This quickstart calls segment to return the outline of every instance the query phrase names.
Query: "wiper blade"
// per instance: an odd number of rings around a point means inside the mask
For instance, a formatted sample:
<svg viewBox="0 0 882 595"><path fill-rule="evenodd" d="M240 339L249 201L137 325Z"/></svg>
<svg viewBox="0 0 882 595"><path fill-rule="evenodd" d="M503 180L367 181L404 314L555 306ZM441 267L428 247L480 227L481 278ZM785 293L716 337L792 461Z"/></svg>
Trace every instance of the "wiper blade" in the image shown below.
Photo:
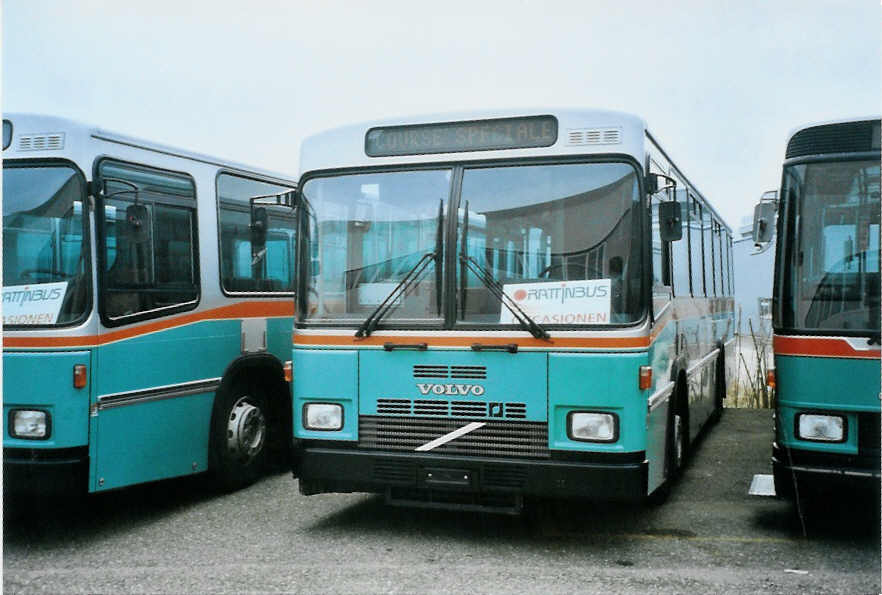
<svg viewBox="0 0 882 595"><path fill-rule="evenodd" d="M430 262L436 260L436 252L431 252L423 255L398 284L365 320L356 331L355 337L361 338L369 336L376 328L379 322L391 309L397 299L405 294L411 285L417 281Z"/></svg>
<svg viewBox="0 0 882 595"><path fill-rule="evenodd" d="M493 277L491 273L480 265L474 258L461 253L459 262L474 273L478 278L502 304L507 307L523 328L527 330L537 339L550 340L548 332L537 323L517 305L515 301L504 291L500 283ZM466 277L462 275L464 284Z"/></svg>
<svg viewBox="0 0 882 595"><path fill-rule="evenodd" d="M437 307L440 316L441 306L440 296L441 286L441 261L443 249L443 198L439 203L436 243L434 251L423 255L405 275L399 283L356 330L355 337L360 338L369 336L376 328L382 318L390 311L396 300L403 296L413 283L417 281L427 266L430 260L434 260L436 265L436 283Z"/></svg>

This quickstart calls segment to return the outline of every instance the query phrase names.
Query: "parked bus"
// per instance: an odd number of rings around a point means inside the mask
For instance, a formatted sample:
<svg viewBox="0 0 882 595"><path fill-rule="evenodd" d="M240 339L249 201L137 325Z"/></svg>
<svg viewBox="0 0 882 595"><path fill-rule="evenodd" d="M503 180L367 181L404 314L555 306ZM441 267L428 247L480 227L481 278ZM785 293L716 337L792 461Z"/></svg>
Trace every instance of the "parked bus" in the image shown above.
<svg viewBox="0 0 882 595"><path fill-rule="evenodd" d="M77 489L92 492L211 470L226 488L238 487L256 478L268 456L288 456L290 444L290 395L281 364L290 352L296 235L291 199L296 183L279 175L52 117L9 113L3 121L3 327L4 488L15 490Z"/></svg>
<svg viewBox="0 0 882 595"><path fill-rule="evenodd" d="M865 118L810 125L795 131L788 140L779 200L761 202L756 209L755 240L761 244L769 242L778 211L773 299L774 371L769 375L776 391L775 430L772 461L776 494L786 497L800 497L832 485L871 484L878 493L880 467L880 119Z"/></svg>
<svg viewBox="0 0 882 595"><path fill-rule="evenodd" d="M720 414L734 331L730 230L709 203L666 154L638 117L610 111L550 111L476 113L378 122L346 127L313 136L303 142L299 191L302 252L311 256L301 267L298 312L293 341L293 367L320 371L293 379L294 433L298 446L294 467L303 494L359 491L385 493L389 503L501 510L519 510L525 496L633 500L664 492L702 428Z"/></svg>

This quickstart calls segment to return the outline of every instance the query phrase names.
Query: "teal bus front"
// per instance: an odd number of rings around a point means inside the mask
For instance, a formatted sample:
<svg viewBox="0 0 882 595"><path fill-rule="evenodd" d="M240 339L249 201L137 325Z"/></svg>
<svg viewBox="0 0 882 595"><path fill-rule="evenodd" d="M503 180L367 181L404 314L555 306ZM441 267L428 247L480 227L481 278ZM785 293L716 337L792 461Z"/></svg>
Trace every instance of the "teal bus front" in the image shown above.
<svg viewBox="0 0 882 595"><path fill-rule="evenodd" d="M294 434L300 448L295 467L302 493L365 491L386 493L391 499L436 504L480 505L494 498L525 496L637 499L648 494L647 436L665 434L664 428L648 429L647 389L639 387L639 370L650 363L644 272L646 260L638 166L627 159L592 159L558 163L536 160L507 164L356 171L306 176L301 184L301 211L312 268L302 279L300 317L294 338Z"/></svg>
<svg viewBox="0 0 882 595"><path fill-rule="evenodd" d="M782 185L777 251L775 327L776 439L772 449L776 491L784 497L836 484L869 484L878 487L880 472L880 171L878 147L879 121L817 127L797 134L791 142ZM801 155L800 151L824 141L828 150L853 134L866 132L866 153L840 153L833 156ZM864 134L851 138L852 149ZM874 126L876 147L870 145Z"/></svg>

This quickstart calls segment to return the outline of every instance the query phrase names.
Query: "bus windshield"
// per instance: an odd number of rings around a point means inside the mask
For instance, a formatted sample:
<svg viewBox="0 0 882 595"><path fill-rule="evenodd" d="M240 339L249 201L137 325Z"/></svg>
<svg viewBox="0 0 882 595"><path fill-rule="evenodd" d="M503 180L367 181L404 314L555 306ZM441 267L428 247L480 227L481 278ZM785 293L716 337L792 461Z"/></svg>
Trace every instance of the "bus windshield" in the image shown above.
<svg viewBox="0 0 882 595"><path fill-rule="evenodd" d="M467 258L489 272L512 300L539 324L568 326L624 324L636 321L643 314L639 299L641 285L638 176L635 168L625 163L575 163L563 164L466 168L463 175L457 248L461 254L465 239ZM485 325L513 323L513 313L494 299L472 271L458 268L457 321Z"/></svg>
<svg viewBox="0 0 882 595"><path fill-rule="evenodd" d="M638 172L633 166L623 162L463 166L455 235L446 223L453 169L434 169L347 174L308 179L302 186L312 265L307 281L305 321L347 324L360 323L381 310L382 323L405 326L410 323L440 325L445 321L446 304L455 304L455 317L446 324L485 327L523 326L518 313L525 314L541 326L565 327L627 324L639 320L644 310L641 303L640 229ZM453 254L455 284L444 285L443 257ZM499 287L517 308L506 306L495 288Z"/></svg>
<svg viewBox="0 0 882 595"><path fill-rule="evenodd" d="M793 229L792 248L785 251L781 321L785 328L824 332L869 333L878 334L880 327L880 167L878 160L854 160L793 165L786 168L782 195L789 213L789 229Z"/></svg>
<svg viewBox="0 0 882 595"><path fill-rule="evenodd" d="M83 179L73 167L62 165L18 166L6 164L3 171L3 321L5 326L66 325L84 318L89 302L89 265L83 211L85 192Z"/></svg>
<svg viewBox="0 0 882 595"><path fill-rule="evenodd" d="M314 178L307 181L302 188L303 202L309 206L309 233L313 266L308 281L306 318L312 321L359 323L376 310L427 254L435 254L442 227L440 214L445 212L452 178L451 169L368 173ZM384 317L384 322L435 323L441 322L440 267L433 258L402 295L397 296L389 312Z"/></svg>

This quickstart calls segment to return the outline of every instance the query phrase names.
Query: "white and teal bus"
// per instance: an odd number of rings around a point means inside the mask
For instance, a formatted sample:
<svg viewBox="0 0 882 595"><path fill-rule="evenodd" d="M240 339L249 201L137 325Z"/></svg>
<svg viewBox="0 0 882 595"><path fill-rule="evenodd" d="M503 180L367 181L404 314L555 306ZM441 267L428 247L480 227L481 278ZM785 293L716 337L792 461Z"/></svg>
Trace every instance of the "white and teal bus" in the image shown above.
<svg viewBox="0 0 882 595"><path fill-rule="evenodd" d="M294 309L295 219L290 205L296 183L283 176L90 127L66 119L7 113L3 122L3 420L4 488L11 490L75 489L92 492L212 470L225 487L238 487L255 478L269 456L288 457L290 444L290 397L282 363L289 353Z"/></svg>
<svg viewBox="0 0 882 595"><path fill-rule="evenodd" d="M731 232L710 204L660 146L640 118L618 112L594 110L529 110L397 119L349 126L316 135L303 141L298 197L302 255L298 312L293 339L293 368L314 371L294 377L295 472L302 494L361 491L383 493L391 503L516 510L525 496L633 500L664 494L700 431L721 413L734 332Z"/></svg>
<svg viewBox="0 0 882 595"><path fill-rule="evenodd" d="M774 370L770 378L776 390L775 433L771 455L776 494L796 500L824 492L862 491L879 494L880 474L880 117L876 116L811 124L794 131L788 140L778 201L763 200L756 210L755 239L760 244L772 242L776 216L773 328Z"/></svg>

